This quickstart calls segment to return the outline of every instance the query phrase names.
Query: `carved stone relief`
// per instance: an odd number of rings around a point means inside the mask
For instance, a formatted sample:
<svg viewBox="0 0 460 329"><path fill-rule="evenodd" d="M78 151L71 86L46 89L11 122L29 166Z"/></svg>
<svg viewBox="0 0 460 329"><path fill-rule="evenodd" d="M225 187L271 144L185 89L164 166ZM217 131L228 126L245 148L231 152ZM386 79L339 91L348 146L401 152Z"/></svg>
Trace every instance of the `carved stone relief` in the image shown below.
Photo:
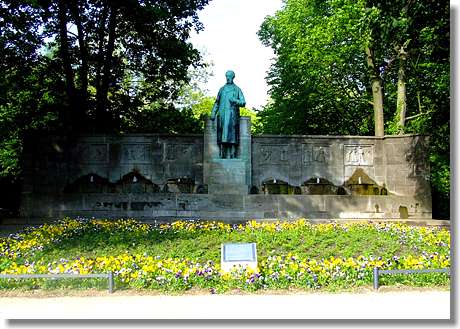
<svg viewBox="0 0 460 329"><path fill-rule="evenodd" d="M318 164L326 164L330 163L330 150L329 146L325 145L320 145L302 144L302 165L309 165L317 163Z"/></svg>
<svg viewBox="0 0 460 329"><path fill-rule="evenodd" d="M77 145L76 155L77 155L78 162L82 163L93 164L104 164L108 162L108 145L104 143L99 144L81 143Z"/></svg>
<svg viewBox="0 0 460 329"><path fill-rule="evenodd" d="M374 156L373 151L373 145L346 145L344 148L344 164L347 166L373 166L373 160Z"/></svg>
<svg viewBox="0 0 460 329"><path fill-rule="evenodd" d="M287 164L288 160L288 145L276 144L267 144L259 146L259 157L263 163L276 164Z"/></svg>
<svg viewBox="0 0 460 329"><path fill-rule="evenodd" d="M122 163L151 163L151 153L152 153L150 144L122 144Z"/></svg>
<svg viewBox="0 0 460 329"><path fill-rule="evenodd" d="M196 154L195 155L194 149L194 145L196 144L166 144L165 147L165 160L170 161L176 160L180 160L191 161Z"/></svg>

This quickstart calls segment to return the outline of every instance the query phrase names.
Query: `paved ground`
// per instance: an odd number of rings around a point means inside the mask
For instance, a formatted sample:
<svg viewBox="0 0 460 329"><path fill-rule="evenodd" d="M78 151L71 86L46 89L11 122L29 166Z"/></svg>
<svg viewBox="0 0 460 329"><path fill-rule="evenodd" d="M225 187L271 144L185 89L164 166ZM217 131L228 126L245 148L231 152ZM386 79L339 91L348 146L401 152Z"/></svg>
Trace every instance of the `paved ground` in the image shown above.
<svg viewBox="0 0 460 329"><path fill-rule="evenodd" d="M169 319L450 319L450 291L425 291L423 292L377 292L354 294L349 293L331 294L321 293L282 295L202 295L170 296L116 296L39 298L7 297L0 298L0 317L7 319Z"/></svg>

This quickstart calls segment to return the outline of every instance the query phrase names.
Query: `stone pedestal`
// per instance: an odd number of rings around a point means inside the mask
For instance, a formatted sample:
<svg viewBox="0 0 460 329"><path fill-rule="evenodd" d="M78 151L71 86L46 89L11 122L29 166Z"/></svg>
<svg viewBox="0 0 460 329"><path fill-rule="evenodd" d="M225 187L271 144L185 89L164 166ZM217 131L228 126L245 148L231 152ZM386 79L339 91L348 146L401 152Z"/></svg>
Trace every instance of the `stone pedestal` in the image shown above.
<svg viewBox="0 0 460 329"><path fill-rule="evenodd" d="M208 194L235 194L244 195L248 194L251 181L251 146L250 117L240 117L240 142L238 147L237 158L233 159L221 159L219 156L219 148L217 144L216 126L216 122L209 119L206 122L204 141L203 176L204 183L208 185Z"/></svg>

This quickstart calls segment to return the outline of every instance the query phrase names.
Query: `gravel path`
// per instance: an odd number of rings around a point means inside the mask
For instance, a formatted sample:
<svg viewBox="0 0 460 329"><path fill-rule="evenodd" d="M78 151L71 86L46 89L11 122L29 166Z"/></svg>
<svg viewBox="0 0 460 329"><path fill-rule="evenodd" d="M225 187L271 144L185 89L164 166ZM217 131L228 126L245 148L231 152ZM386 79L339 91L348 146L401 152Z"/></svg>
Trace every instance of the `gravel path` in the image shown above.
<svg viewBox="0 0 460 329"><path fill-rule="evenodd" d="M8 319L450 319L450 291L410 291L408 292L394 292L342 293L338 294L320 293L281 295L210 295L158 296L119 296L113 295L90 297L54 297L42 298L4 297L0 298L0 317Z"/></svg>

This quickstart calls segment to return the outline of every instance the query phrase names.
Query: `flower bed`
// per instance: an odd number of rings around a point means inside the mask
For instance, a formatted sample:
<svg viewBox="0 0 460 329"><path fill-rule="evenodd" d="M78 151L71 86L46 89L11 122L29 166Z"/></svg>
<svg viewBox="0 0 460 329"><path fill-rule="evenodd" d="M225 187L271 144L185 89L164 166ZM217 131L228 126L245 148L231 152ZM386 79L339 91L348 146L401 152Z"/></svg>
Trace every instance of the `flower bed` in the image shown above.
<svg viewBox="0 0 460 329"><path fill-rule="evenodd" d="M250 222L233 225L219 222L181 221L153 226L133 220L86 220L67 219L53 224L46 224L0 240L0 274L50 273L76 273L80 274L114 272L117 288L141 288L180 291L196 287L221 292L236 288L252 291L260 289L292 288L327 289L348 288L371 285L373 268L395 269L445 268L450 266L450 234L448 230L434 227L417 227L399 224L371 223L337 224L312 224L304 220L288 222ZM258 242L259 266L256 271L236 267L232 273L221 273L219 261L219 244L237 239L241 241ZM432 274L387 276L381 279L382 285L399 283L422 286L449 285L449 276L441 273ZM2 280L0 286L5 288L26 287L103 287L103 280L95 279L86 283L64 280L57 282L35 279L28 281ZM298 242L311 243L311 241L337 241L343 254L317 258L312 257L318 250L302 249ZM173 257L181 253L187 254L187 248L193 248L188 252L212 249L204 257ZM175 245L177 249L170 248L161 254L153 254L149 248L149 244L161 249L165 244ZM381 255L369 253L375 248L371 241L365 241L365 236L372 236L382 249ZM285 252L286 241L295 241L292 252ZM203 237L211 246L200 244L198 237ZM341 246L351 243L347 252ZM190 241L196 241L196 247L190 247ZM99 246L104 246L102 254ZM399 244L400 249L394 249Z"/></svg>

